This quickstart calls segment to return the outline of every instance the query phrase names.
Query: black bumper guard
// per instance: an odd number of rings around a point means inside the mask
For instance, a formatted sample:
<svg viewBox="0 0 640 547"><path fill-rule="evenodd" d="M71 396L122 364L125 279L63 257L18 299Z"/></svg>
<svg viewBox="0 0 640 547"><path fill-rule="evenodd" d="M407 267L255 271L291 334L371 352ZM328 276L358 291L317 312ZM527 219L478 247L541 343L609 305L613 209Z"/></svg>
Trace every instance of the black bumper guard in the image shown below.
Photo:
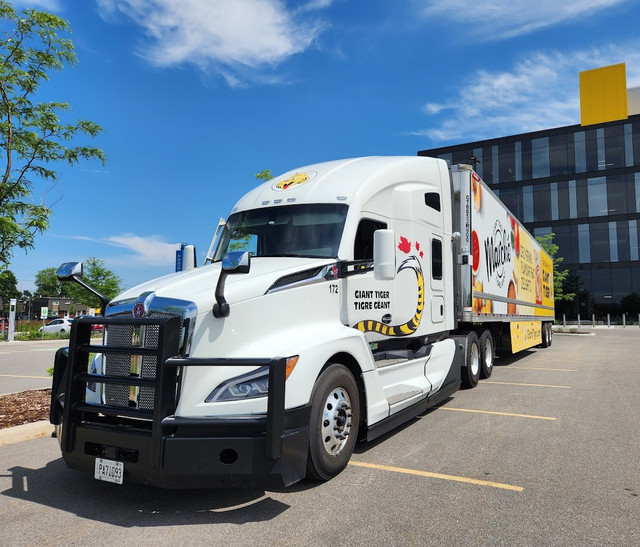
<svg viewBox="0 0 640 547"><path fill-rule="evenodd" d="M282 441L285 424L285 379L286 362L284 358L258 359L178 358L181 325L179 317L137 318L112 317L86 317L77 318L72 325L69 350L65 348L58 351L54 369L50 421L55 425L63 424L60 444L63 452L70 452L74 449L75 431L78 425L117 425L113 418L131 418L141 424L140 429L150 429L152 452L154 456L153 467L161 471L163 465L163 442L165 437L180 428L202 428L233 431L234 423L252 424L256 434L266 435L266 458L276 460L282 456ZM175 416L179 368L192 366L242 366L269 367L269 386L266 416L227 416L199 418L184 418ZM156 378L147 378L92 374L87 372L90 353L154 356L157 360ZM95 404L84 401L88 383L111 384L155 388L153 410ZM112 325L159 326L158 348L149 348L134 346L125 347L91 344L91 324Z"/></svg>

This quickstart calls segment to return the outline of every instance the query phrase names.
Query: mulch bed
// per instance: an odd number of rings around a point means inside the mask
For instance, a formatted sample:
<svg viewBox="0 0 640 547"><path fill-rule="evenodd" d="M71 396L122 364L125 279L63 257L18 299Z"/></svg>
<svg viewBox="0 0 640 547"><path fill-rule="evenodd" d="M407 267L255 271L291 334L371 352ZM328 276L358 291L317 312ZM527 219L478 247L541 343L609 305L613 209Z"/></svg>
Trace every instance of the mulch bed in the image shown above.
<svg viewBox="0 0 640 547"><path fill-rule="evenodd" d="M51 393L51 389L44 389L42 390L32 390L0 396L0 429L24 424L49 419L49 413Z"/></svg>

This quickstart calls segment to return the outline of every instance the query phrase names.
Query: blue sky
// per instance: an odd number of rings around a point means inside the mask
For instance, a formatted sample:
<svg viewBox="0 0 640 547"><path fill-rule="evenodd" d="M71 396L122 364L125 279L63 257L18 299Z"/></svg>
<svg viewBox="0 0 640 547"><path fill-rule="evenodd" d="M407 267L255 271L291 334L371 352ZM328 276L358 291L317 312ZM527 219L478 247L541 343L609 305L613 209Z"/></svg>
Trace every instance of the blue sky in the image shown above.
<svg viewBox="0 0 640 547"><path fill-rule="evenodd" d="M70 22L79 63L53 75L41 92L41 100L62 100L72 105L72 117L98 122L105 131L91 143L104 149L108 163L86 162L72 168L59 165L61 184L53 188L34 185L34 196L53 205L51 228L37 239L33 251L15 250L10 268L19 280L19 290L33 290L34 275L41 269L95 255L122 278L124 288L173 271L176 246L181 242L195 243L201 263L220 217L226 217L238 198L257 184L255 173L268 168L275 175L308 163L364 155L413 155L421 149L580 123L578 72L625 61L628 87L640 86L640 0L630 0L299 0L15 0L16 9L34 8L52 11Z"/></svg>

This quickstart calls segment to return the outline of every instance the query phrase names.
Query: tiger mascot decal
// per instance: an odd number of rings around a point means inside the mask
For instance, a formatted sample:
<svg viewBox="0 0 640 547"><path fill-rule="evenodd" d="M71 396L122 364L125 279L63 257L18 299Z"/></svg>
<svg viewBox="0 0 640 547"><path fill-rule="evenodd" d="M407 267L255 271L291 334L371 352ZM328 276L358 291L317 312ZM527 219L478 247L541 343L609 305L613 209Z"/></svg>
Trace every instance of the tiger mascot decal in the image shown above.
<svg viewBox="0 0 640 547"><path fill-rule="evenodd" d="M419 327L424 309L424 277L420 259L425 255L420 249L420 244L416 241L415 248L420 258L415 254L411 255L402 262L396 272L399 273L403 270L410 269L414 271L417 281L417 304L415 313L409 321L399 325L387 325L381 322L374 320L364 320L357 323L354 327L362 332L375 332L380 333L386 336L397 337L405 336L413 334ZM405 237L401 237L398 249L406 254L410 253L413 246Z"/></svg>

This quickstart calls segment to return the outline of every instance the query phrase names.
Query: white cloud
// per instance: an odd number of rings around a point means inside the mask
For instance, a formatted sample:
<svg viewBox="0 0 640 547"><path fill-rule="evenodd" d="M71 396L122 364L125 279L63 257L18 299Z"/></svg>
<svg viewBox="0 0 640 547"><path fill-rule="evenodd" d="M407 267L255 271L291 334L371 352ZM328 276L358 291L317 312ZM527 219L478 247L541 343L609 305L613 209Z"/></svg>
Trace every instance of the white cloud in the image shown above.
<svg viewBox="0 0 640 547"><path fill-rule="evenodd" d="M241 85L249 81L262 81L263 71L274 67L308 48L323 29L323 23L308 14L330 6L332 0L311 0L295 10L289 10L281 0L174 0L96 0L101 14L106 19L114 18L118 13L126 14L144 29L147 39L138 53L154 65L166 67L190 63L204 70L214 70L225 78L231 86Z"/></svg>
<svg viewBox="0 0 640 547"><path fill-rule="evenodd" d="M488 41L508 38L523 34L527 34L543 28L586 17L607 9L634 0L487 0L483 2L467 0L424 0L425 6L423 10L424 15L435 20L444 19L465 24L464 30L473 34L481 39Z"/></svg>
<svg viewBox="0 0 640 547"><path fill-rule="evenodd" d="M154 235L146 236L140 236L133 234L122 234L124 235L112 236L105 238L94 238L86 236L53 236L69 239L107 245L113 247L117 247L131 251L124 256L109 256L108 259L111 264L118 264L124 266L162 266L175 264L175 251L179 248L179 243L170 243L163 241L161 236Z"/></svg>
<svg viewBox="0 0 640 547"><path fill-rule="evenodd" d="M142 264L146 266L156 266L169 265L175 263L175 252L178 247L178 243L168 243L164 241L158 236L152 236L142 237L131 234L125 234L120 236L111 236L106 241L112 244L133 251L131 258L134 262Z"/></svg>
<svg viewBox="0 0 640 547"><path fill-rule="evenodd" d="M625 62L627 71L627 87L640 86L640 40L622 45L567 53L552 52L532 54L507 71L479 70L461 82L458 91L452 93L453 98L448 102L440 104L428 102L423 109L425 113L434 117L434 125L429 128L412 132L413 135L426 136L435 143L476 140L526 132L580 123L579 98L579 71Z"/></svg>
<svg viewBox="0 0 640 547"><path fill-rule="evenodd" d="M13 0L12 4L17 11L28 9L32 9L43 10L51 12L57 12L61 10L61 8L59 0Z"/></svg>

